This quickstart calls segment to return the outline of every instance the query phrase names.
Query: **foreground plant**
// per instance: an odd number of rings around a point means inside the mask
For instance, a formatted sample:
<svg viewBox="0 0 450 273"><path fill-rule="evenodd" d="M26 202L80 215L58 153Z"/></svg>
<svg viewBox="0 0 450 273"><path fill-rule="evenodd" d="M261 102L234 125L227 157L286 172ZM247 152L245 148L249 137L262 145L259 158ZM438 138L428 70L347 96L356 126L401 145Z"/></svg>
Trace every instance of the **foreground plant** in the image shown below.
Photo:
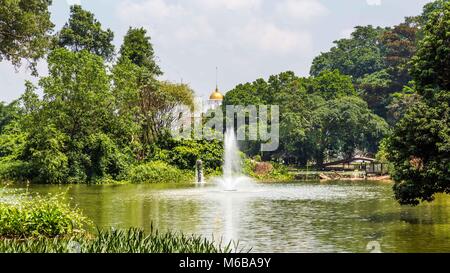
<svg viewBox="0 0 450 273"><path fill-rule="evenodd" d="M82 234L71 237L55 238L48 238L42 237L28 240L12 239L0 240L0 253L229 253L236 249L238 245L229 244L222 246L222 243L217 244L200 236L194 235L185 235L181 233L175 233L171 232L163 233L153 230L147 235L143 230L133 228L128 230L111 230L105 231L99 230L96 235Z"/></svg>
<svg viewBox="0 0 450 273"><path fill-rule="evenodd" d="M19 195L15 194L13 198L9 198L10 202L0 202L0 238L15 238L19 239L35 237L43 237L52 238L58 236L71 236L75 234L84 232L84 228L91 224L81 213L78 209L70 207L64 196L60 195L50 195L45 197L39 196L30 197L25 195Z"/></svg>

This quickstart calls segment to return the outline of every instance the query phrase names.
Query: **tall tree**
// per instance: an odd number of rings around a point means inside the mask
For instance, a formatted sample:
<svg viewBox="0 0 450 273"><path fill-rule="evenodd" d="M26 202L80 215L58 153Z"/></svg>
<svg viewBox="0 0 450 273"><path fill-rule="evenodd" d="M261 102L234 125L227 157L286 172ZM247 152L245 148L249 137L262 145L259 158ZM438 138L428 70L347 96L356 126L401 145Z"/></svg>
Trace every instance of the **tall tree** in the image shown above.
<svg viewBox="0 0 450 273"><path fill-rule="evenodd" d="M394 188L396 197L401 204L408 204L417 205L421 201L433 201L435 193L450 193L450 80L450 38L449 34L450 24L450 2L446 1L443 6L430 14L429 20L424 30L425 37L421 42L417 53L412 62L413 67L411 72L417 84L418 93L423 97L421 102L416 104L408 110L404 117L400 120L388 142L389 159L394 165L393 177L396 182Z"/></svg>
<svg viewBox="0 0 450 273"><path fill-rule="evenodd" d="M147 31L143 28L131 28L131 26L124 38L123 46L122 44L120 51L119 63L124 61L124 59L128 59L134 64L140 67L146 68L150 74L158 76L162 74L160 69L155 60L153 46L150 41L151 37L147 36Z"/></svg>
<svg viewBox="0 0 450 273"><path fill-rule="evenodd" d="M415 79L422 94L423 95L427 95L426 89L432 88L437 88L446 90L450 90L450 37L449 33L450 25L450 12L448 11L450 4L449 2L445 2L444 6L431 14L427 25L424 30L425 36L421 43L417 53L412 60L412 65L411 74Z"/></svg>
<svg viewBox="0 0 450 273"><path fill-rule="evenodd" d="M331 71L337 69L343 74L351 76L355 79L361 78L365 75L378 71L384 68L381 52L379 38L384 29L379 27L375 28L369 25L370 26L357 26L350 39L342 39L334 42L335 46L330 51L321 54L313 60L313 62L310 73L312 76L316 76L326 70Z"/></svg>
<svg viewBox="0 0 450 273"><path fill-rule="evenodd" d="M109 175L113 177L117 176L123 168L124 150L119 148L115 139L117 118L115 100L110 87L110 78L107 73L103 59L86 51L72 52L64 48L60 48L53 51L48 57L49 75L38 82L45 96L36 109L31 95L27 96L26 104L32 104L34 109L30 114L30 121L27 127L28 139L23 159L30 163L30 179L34 181L52 183L87 182Z"/></svg>
<svg viewBox="0 0 450 273"><path fill-rule="evenodd" d="M71 13L69 20L57 35L57 44L61 47L65 47L76 52L84 50L102 57L106 60L112 60L114 53L114 46L112 43L114 36L113 32L109 29L103 30L100 22L95 17L93 13L85 10L79 5L75 5L70 8Z"/></svg>
<svg viewBox="0 0 450 273"><path fill-rule="evenodd" d="M27 61L33 73L36 73L36 62L45 55L49 47L51 38L50 33L54 25L50 19L50 13L48 9L52 2L51 0L0 0L0 62L4 59L10 61L16 67L20 66L23 59Z"/></svg>

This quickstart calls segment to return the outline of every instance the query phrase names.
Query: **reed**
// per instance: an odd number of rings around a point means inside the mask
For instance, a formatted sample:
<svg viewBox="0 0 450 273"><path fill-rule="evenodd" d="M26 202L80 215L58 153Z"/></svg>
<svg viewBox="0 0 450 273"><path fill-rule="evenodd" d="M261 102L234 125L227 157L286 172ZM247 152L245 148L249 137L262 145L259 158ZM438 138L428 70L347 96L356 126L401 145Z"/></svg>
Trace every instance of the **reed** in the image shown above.
<svg viewBox="0 0 450 273"><path fill-rule="evenodd" d="M153 229L147 234L141 229L132 228L127 230L98 230L96 235L88 234L82 234L70 237L62 237L50 238L40 237L26 240L20 239L8 239L0 240L0 253L229 253L235 251L239 247L231 242L225 245L220 242L217 245L214 241L195 235L187 235L180 233L171 232L161 233Z"/></svg>

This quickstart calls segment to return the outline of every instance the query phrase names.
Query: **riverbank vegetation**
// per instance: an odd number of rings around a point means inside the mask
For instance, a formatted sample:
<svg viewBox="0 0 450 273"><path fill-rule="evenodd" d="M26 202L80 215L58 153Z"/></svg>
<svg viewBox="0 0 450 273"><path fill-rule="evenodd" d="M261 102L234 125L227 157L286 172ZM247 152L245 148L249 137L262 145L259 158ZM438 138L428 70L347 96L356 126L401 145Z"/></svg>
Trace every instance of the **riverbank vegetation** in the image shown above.
<svg viewBox="0 0 450 273"><path fill-rule="evenodd" d="M199 236L172 232L161 233L153 228L147 233L142 230L133 228L125 230L99 230L92 232L93 224L84 216L80 210L70 206L68 201L62 195L32 196L27 193L20 193L6 189L0 189L0 253L229 253L238 247L231 242L223 246L221 242L215 242Z"/></svg>
<svg viewBox="0 0 450 273"><path fill-rule="evenodd" d="M349 159L356 155L376 157L383 163L387 163L395 183L394 189L397 200L402 204L416 205L421 201L432 201L435 193L450 193L450 120L450 87L449 83L450 49L450 2L442 0L437 0L425 5L421 15L405 18L404 22L392 27L357 26L350 37L335 41L335 46L314 59L309 77L298 77L291 71L272 76L268 80L258 79L253 82L239 85L226 94L225 105L244 105L259 104L280 105L280 148L276 151L262 154L263 160L273 160L302 168L310 166L320 170L323 163L340 159ZM259 154L260 143L245 142L241 145L248 156Z"/></svg>
<svg viewBox="0 0 450 273"><path fill-rule="evenodd" d="M197 159L202 159L207 175L221 172L223 150L221 141L191 140L175 140L170 134L171 128L181 117L174 114L174 109L194 106L194 92L187 85L157 80L163 73L157 63L151 40L144 28L130 28L117 52L112 42L115 33L104 28L92 13L77 5L72 6L69 20L60 31L54 31L48 11L51 0L29 0L30 5L20 5L13 1L0 8L1 18L19 18L17 24L6 22L0 26L3 39L0 45L0 60L6 60L19 67L21 58L29 60L32 68L40 58L46 58L49 74L41 77L36 85L27 81L22 98L9 104L0 103L0 179L38 183L98 183L104 181L131 180L136 183L179 181L192 177ZM304 168L322 169L324 163L357 155L376 157L390 163L396 197L402 204L416 204L421 201L431 201L435 193L450 192L449 104L450 2L443 0L436 0L425 5L422 13L390 27L356 26L350 37L338 40L330 50L322 53L313 60L309 77L300 77L289 71L236 86L225 95L224 105L280 105L280 148L272 152L260 152L260 142L240 141L240 148L248 158L261 157L261 164L247 163L244 167L249 175L262 179L286 176L280 164ZM3 28L13 24L18 29Z"/></svg>
<svg viewBox="0 0 450 273"><path fill-rule="evenodd" d="M104 29L95 16L78 5L73 5L68 23L51 37L51 45L41 57L46 57L49 72L47 76L40 78L36 86L27 81L25 91L20 99L8 105L0 103L0 179L6 180L56 184L73 183L99 183L128 180L128 174L132 182L193 181L195 162L199 159L203 160L207 172L214 172L220 169L222 160L222 146L220 142L174 140L170 135L171 128L178 119L173 110L181 106L189 108L193 106L193 92L187 85L157 80L162 73L156 61L150 38L143 28L130 28L117 55L113 43L114 33L108 29ZM34 0L43 10L51 1ZM11 12L2 9L3 14ZM50 25L46 32L52 31ZM25 7L17 6L18 10ZM42 98L37 92L43 93Z"/></svg>

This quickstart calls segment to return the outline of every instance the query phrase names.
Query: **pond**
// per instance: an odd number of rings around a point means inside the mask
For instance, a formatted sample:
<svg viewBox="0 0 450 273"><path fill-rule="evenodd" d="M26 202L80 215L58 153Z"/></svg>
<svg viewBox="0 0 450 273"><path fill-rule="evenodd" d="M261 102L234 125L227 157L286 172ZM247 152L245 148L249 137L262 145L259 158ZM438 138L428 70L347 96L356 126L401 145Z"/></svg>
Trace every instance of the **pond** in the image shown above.
<svg viewBox="0 0 450 273"><path fill-rule="evenodd" d="M31 192L47 193L66 192L71 200L99 227L114 227L118 228L139 227L149 230L152 225L160 230L169 230L200 234L210 238L239 241L240 248L250 249L254 252L367 252L366 248L369 242L377 241L383 252L450 252L450 198L446 196L438 196L435 202L415 207L400 207L393 198L392 185L378 182L339 182L323 183L315 182L287 183L279 184L255 183L235 191L223 191L220 187L213 185L176 185L172 184L142 185L103 185L93 186L81 185L63 186L35 185L30 188Z"/></svg>

